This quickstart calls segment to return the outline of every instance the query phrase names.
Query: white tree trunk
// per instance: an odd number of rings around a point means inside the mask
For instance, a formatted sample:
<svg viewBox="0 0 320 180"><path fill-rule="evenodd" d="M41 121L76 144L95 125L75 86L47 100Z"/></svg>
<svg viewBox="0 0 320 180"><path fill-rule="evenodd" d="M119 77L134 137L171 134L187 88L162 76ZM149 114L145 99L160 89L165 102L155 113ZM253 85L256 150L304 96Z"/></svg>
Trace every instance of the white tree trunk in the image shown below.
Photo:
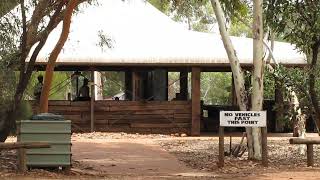
<svg viewBox="0 0 320 180"><path fill-rule="evenodd" d="M237 100L240 110L244 111L248 110L247 104L247 96L245 90L244 78L242 69L241 68L239 60L237 56L229 35L226 28L226 24L224 14L220 4L219 0L211 0L211 2L219 27L219 29L223 43L227 53L231 67L234 78L234 83L236 94ZM250 128L246 128L248 144L248 155L251 160L253 157L252 134L252 129Z"/></svg>
<svg viewBox="0 0 320 180"><path fill-rule="evenodd" d="M252 78L252 106L251 111L259 111L263 109L263 84L264 66L265 64L263 58L263 32L262 9L262 0L253 0L253 29L253 60L254 70ZM254 156L255 159L261 159L261 128L253 128L252 133L253 138Z"/></svg>
<svg viewBox="0 0 320 180"><path fill-rule="evenodd" d="M299 108L299 103L298 98L295 92L290 89L289 90L291 96L290 99L292 107L293 112L291 112L292 115L291 120L293 121L294 125L294 131L297 130L298 136L298 137L303 138L307 137L306 136L306 132L305 125L306 119L304 113L303 115L300 106ZM299 145L299 152L301 155L305 155L306 151L306 145Z"/></svg>

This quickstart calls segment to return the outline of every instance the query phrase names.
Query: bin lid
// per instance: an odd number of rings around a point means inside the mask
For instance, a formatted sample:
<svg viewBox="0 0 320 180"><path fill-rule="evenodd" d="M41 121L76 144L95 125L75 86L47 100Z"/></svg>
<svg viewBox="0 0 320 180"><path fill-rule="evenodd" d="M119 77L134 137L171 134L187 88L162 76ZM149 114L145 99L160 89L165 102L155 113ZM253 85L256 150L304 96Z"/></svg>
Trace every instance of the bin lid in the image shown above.
<svg viewBox="0 0 320 180"><path fill-rule="evenodd" d="M64 120L64 117L61 115L54 114L50 113L40 113L42 114L37 114L32 116L31 119L32 120Z"/></svg>

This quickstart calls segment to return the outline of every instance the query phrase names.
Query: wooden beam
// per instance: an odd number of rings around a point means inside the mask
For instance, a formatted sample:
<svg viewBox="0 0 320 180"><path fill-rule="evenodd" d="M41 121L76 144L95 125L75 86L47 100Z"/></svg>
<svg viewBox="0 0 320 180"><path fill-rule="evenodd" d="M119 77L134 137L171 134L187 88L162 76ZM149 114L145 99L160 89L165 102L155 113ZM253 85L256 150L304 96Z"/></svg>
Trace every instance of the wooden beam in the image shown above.
<svg viewBox="0 0 320 180"><path fill-rule="evenodd" d="M94 132L94 115L95 109L94 111L95 95L95 83L94 85L95 74L93 70L91 72L91 96L90 111L90 122L91 132Z"/></svg>
<svg viewBox="0 0 320 180"><path fill-rule="evenodd" d="M289 140L290 144L320 144L320 138L316 137L314 138L290 138Z"/></svg>
<svg viewBox="0 0 320 180"><path fill-rule="evenodd" d="M19 143L0 143L0 149L16 149L23 148L27 149L38 148L50 148L50 144L49 143L35 142L23 143L17 142Z"/></svg>
<svg viewBox="0 0 320 180"><path fill-rule="evenodd" d="M188 71L181 71L180 74L180 92L181 100L187 100L188 98Z"/></svg>
<svg viewBox="0 0 320 180"><path fill-rule="evenodd" d="M200 134L200 118L201 113L200 100L200 68L196 67L193 67L192 70L192 122L191 135L194 136L199 136Z"/></svg>

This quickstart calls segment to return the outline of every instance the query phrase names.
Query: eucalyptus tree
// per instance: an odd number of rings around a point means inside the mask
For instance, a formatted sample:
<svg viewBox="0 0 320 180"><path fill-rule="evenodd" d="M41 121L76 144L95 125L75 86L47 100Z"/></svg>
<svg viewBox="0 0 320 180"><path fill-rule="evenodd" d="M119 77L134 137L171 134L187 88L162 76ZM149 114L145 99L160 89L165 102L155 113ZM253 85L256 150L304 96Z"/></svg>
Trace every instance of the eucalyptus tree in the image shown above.
<svg viewBox="0 0 320 180"><path fill-rule="evenodd" d="M251 110L257 111L262 110L263 96L263 76L264 72L263 51L263 35L262 12L262 1L256 0L253 4L253 36L253 60L254 70L252 82L253 87L252 96L252 105ZM247 93L245 88L243 71L240 65L240 62L238 58L226 28L226 23L223 11L219 0L211 0L211 4L212 4L219 27L220 32L229 60L233 74L237 100L240 110L245 111L249 110ZM260 128L246 128L248 145L248 154L250 159L261 159L261 133Z"/></svg>
<svg viewBox="0 0 320 180"><path fill-rule="evenodd" d="M276 33L285 40L296 45L297 49L303 52L307 55L308 65L307 69L303 72L291 71L295 72L285 79L290 81L288 84L295 88L297 92L303 95L311 108L313 117L319 130L320 125L320 121L319 90L317 87L319 83L317 76L319 76L319 65L318 61L320 42L320 14L319 10L320 6L320 1L302 1L274 0L266 1L264 3L267 25ZM303 71L303 69L298 70Z"/></svg>
<svg viewBox="0 0 320 180"><path fill-rule="evenodd" d="M41 94L40 101L40 112L43 113L47 113L48 111L48 102L50 90L52 82L55 63L64 45L67 40L70 30L72 15L74 11L74 10L77 6L79 0L70 0L67 4L63 19L63 25L61 34L59 39L56 44L56 45L53 50L49 57L48 62L46 66L46 69L44 83Z"/></svg>
<svg viewBox="0 0 320 180"><path fill-rule="evenodd" d="M230 38L227 28L228 23L232 22L232 20L236 20L240 17L250 15L250 12L253 12L253 24L252 28L253 44L253 48L254 70L252 82L253 86L252 99L252 110L262 110L263 94L263 78L264 74L263 47L263 41L262 6L262 0L254 0L253 4L247 1L235 0L236 1L214 0L209 1L207 0L195 1L191 0L187 1L171 0L167 0L166 3L178 5L175 9L179 12L185 12L178 9L181 9L190 7L197 7L204 4L211 3L216 20L219 26L219 30L228 56L234 78L234 81L237 99L240 110L246 111L250 109L247 94L245 87L243 70L241 68L240 63ZM259 128L246 128L249 154L249 159L261 159L261 133Z"/></svg>
<svg viewBox="0 0 320 180"><path fill-rule="evenodd" d="M1 37L6 37L1 39L0 47L0 51L4 51L0 55L0 60L5 60L7 64L6 68L19 69L19 76L14 91L12 99L7 106L6 118L0 119L0 142L5 141L12 128L15 124L15 118L16 112L20 104L33 71L35 62L40 51L46 43L48 36L52 31L64 18L68 2L67 0L19 0L18 5L11 11L0 17L0 25L7 28L0 29L0 33ZM85 2L91 2L91 0L79 0L78 4ZM6 2L11 4L12 1L1 1L1 5L6 3ZM10 44L12 44L11 48L7 48L8 40ZM13 6L7 6L9 9ZM5 58L9 56L11 58ZM15 41L11 43L10 41Z"/></svg>

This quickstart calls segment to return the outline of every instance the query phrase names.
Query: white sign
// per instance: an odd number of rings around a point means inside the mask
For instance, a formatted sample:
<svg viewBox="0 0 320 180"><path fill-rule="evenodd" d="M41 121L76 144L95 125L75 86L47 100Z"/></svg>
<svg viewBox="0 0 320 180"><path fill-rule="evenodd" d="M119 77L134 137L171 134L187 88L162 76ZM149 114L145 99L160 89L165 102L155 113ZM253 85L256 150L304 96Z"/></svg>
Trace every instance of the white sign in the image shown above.
<svg viewBox="0 0 320 180"><path fill-rule="evenodd" d="M266 111L220 111L220 126L231 127L266 127Z"/></svg>

